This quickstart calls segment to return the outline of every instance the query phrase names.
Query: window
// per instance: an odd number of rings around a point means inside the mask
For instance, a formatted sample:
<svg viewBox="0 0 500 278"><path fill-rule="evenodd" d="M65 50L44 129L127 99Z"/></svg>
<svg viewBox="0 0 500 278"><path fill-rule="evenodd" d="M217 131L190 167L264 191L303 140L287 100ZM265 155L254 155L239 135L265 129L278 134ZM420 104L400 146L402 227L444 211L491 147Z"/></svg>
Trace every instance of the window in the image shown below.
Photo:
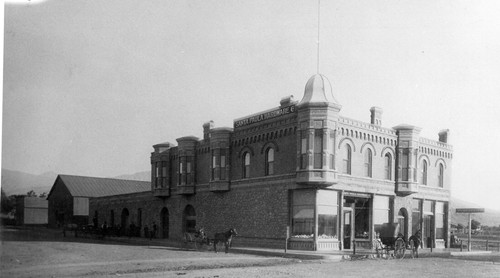
<svg viewBox="0 0 500 278"><path fill-rule="evenodd" d="M445 237L445 216L444 218L445 212L445 206L443 202L436 202L435 205L435 217L436 233L435 238L438 239L444 239Z"/></svg>
<svg viewBox="0 0 500 278"><path fill-rule="evenodd" d="M212 180L219 180L220 178L220 157L218 154L217 150L212 150Z"/></svg>
<svg viewBox="0 0 500 278"><path fill-rule="evenodd" d="M158 188L160 184L160 162L156 162L155 165L156 166L155 169L155 188Z"/></svg>
<svg viewBox="0 0 500 278"><path fill-rule="evenodd" d="M443 187L444 185L444 168L443 164L439 164L439 170L438 183L439 181L438 185L439 187Z"/></svg>
<svg viewBox="0 0 500 278"><path fill-rule="evenodd" d="M343 167L343 173L346 174L351 174L351 158L352 152L351 154L351 149L350 145L346 144L344 152Z"/></svg>
<svg viewBox="0 0 500 278"><path fill-rule="evenodd" d="M315 129L314 146L314 169L322 169L323 164L322 166L323 159L322 155L323 149L323 137L322 130L318 129L316 131Z"/></svg>
<svg viewBox="0 0 500 278"><path fill-rule="evenodd" d="M167 185L167 163L166 161L162 161L162 187L167 187L168 183Z"/></svg>
<svg viewBox="0 0 500 278"><path fill-rule="evenodd" d="M371 149L367 149L365 153L364 161L365 175L367 177L372 177L372 153Z"/></svg>
<svg viewBox="0 0 500 278"><path fill-rule="evenodd" d="M274 149L272 148L268 148L266 152L266 164L265 171L265 175L273 175L274 173Z"/></svg>
<svg viewBox="0 0 500 278"><path fill-rule="evenodd" d="M336 191L324 190L319 190L317 194L318 225L318 239L337 239L337 232L338 210L338 194Z"/></svg>
<svg viewBox="0 0 500 278"><path fill-rule="evenodd" d="M392 180L392 158L390 154L388 152L384 157L385 161L384 166L385 164L385 179L388 180Z"/></svg>
<svg viewBox="0 0 500 278"><path fill-rule="evenodd" d="M355 200L355 216L354 220L355 234L355 238L365 239L369 238L370 226L370 199L359 198Z"/></svg>
<svg viewBox="0 0 500 278"><path fill-rule="evenodd" d="M179 162L179 169L178 180L178 184L181 185L182 183L182 181L183 171L184 173L183 168L184 164L180 161ZM181 160L181 158L178 159Z"/></svg>
<svg viewBox="0 0 500 278"><path fill-rule="evenodd" d="M334 154L335 150L335 131L332 131L330 134L330 141L331 139L330 145L331 149L330 150L330 163L329 165L330 169L335 169L335 158Z"/></svg>
<svg viewBox="0 0 500 278"><path fill-rule="evenodd" d="M420 231L420 225L421 215L420 210L421 200L415 199L413 199L412 206L412 234L415 234L419 229Z"/></svg>
<svg viewBox="0 0 500 278"><path fill-rule="evenodd" d="M401 164L402 170L401 168L402 176L402 181L408 181L409 178L408 173L408 168L409 162L408 164L409 154L409 150L407 149L403 149L402 152L401 160Z"/></svg>
<svg viewBox="0 0 500 278"><path fill-rule="evenodd" d="M301 144L301 156L300 163L301 169L306 169L307 165L307 133L306 131L302 131Z"/></svg>
<svg viewBox="0 0 500 278"><path fill-rule="evenodd" d="M191 205L187 205L184 211L184 231L187 232L191 233L196 232L196 214L195 210Z"/></svg>
<svg viewBox="0 0 500 278"><path fill-rule="evenodd" d="M249 178L250 176L250 153L246 152L244 155L243 166L243 178Z"/></svg>
<svg viewBox="0 0 500 278"><path fill-rule="evenodd" d="M226 169L225 171L226 165L226 149L221 149L220 152L220 179L222 180L226 180Z"/></svg>
<svg viewBox="0 0 500 278"><path fill-rule="evenodd" d="M389 223L389 204L390 200L389 197L385 196L380 196L376 195L373 200L374 204L373 203L374 211L374 220L373 218L375 232L382 232L383 227L388 225Z"/></svg>
<svg viewBox="0 0 500 278"><path fill-rule="evenodd" d="M297 190L293 191L292 206L292 227L291 236L297 238L313 238L314 234L314 211L315 195L315 191L309 190Z"/></svg>
<svg viewBox="0 0 500 278"><path fill-rule="evenodd" d="M422 164L421 177L421 184L426 185L427 185L427 173L428 165L426 160L422 160Z"/></svg>

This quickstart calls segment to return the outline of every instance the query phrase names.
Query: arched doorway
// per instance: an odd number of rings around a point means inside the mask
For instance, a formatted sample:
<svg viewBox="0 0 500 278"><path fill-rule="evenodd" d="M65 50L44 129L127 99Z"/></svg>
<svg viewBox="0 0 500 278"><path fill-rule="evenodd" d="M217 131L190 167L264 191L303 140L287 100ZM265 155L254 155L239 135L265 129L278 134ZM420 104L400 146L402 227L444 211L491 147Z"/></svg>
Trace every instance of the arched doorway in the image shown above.
<svg viewBox="0 0 500 278"><path fill-rule="evenodd" d="M127 208L125 208L122 210L121 217L121 228L122 234L126 231L128 226L129 226L129 212Z"/></svg>
<svg viewBox="0 0 500 278"><path fill-rule="evenodd" d="M397 220L397 221L399 225L399 229L398 233L400 233L404 235L405 242L406 241L407 241L409 237L408 230L408 214L406 209L405 208L401 208L398 213Z"/></svg>
<svg viewBox="0 0 500 278"><path fill-rule="evenodd" d="M160 222L162 233L162 238L168 239L169 237L169 212L167 208L165 206L161 211L161 224Z"/></svg>
<svg viewBox="0 0 500 278"><path fill-rule="evenodd" d="M190 205L187 205L184 211L183 216L183 231L191 233L196 232L196 213L194 207Z"/></svg>

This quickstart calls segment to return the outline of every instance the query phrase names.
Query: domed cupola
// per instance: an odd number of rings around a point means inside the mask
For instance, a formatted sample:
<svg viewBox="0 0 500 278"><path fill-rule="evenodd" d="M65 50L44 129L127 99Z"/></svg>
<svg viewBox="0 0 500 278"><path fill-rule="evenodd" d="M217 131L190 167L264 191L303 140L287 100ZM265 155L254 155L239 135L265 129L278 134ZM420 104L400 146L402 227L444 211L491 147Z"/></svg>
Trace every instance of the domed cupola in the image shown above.
<svg viewBox="0 0 500 278"><path fill-rule="evenodd" d="M330 81L323 75L319 74L314 74L308 81L305 87L304 95L302 99L298 105L301 106L308 104L324 104L333 103L339 105L339 104L333 95Z"/></svg>

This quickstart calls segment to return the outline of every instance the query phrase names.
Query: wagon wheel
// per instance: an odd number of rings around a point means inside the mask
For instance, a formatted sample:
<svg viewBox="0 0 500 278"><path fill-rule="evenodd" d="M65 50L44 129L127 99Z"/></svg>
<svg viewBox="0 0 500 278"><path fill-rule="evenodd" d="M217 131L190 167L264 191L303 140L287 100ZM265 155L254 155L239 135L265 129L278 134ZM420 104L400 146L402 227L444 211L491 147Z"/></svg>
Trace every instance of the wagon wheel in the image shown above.
<svg viewBox="0 0 500 278"><path fill-rule="evenodd" d="M404 241L400 238L398 238L395 243L395 247L394 254L395 258L402 259L404 258L405 253L406 249Z"/></svg>

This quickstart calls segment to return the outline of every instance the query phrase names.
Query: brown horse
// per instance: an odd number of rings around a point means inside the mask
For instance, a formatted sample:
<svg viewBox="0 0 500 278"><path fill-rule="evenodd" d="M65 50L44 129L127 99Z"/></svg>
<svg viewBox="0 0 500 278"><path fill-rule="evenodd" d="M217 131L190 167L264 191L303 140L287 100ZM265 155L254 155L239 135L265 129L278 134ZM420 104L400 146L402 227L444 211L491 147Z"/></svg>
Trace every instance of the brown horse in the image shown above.
<svg viewBox="0 0 500 278"><path fill-rule="evenodd" d="M416 256L418 259L418 249L421 244L421 232L419 229L416 233L409 238L409 242L410 248L412 251L412 258L414 258Z"/></svg>
<svg viewBox="0 0 500 278"><path fill-rule="evenodd" d="M237 236L237 232L236 229L232 228L227 231L223 233L216 233L214 236L213 245L214 243L214 250L217 254L217 243L222 242L224 243L225 247L225 253L228 253L229 248L231 245L232 238L233 236Z"/></svg>

